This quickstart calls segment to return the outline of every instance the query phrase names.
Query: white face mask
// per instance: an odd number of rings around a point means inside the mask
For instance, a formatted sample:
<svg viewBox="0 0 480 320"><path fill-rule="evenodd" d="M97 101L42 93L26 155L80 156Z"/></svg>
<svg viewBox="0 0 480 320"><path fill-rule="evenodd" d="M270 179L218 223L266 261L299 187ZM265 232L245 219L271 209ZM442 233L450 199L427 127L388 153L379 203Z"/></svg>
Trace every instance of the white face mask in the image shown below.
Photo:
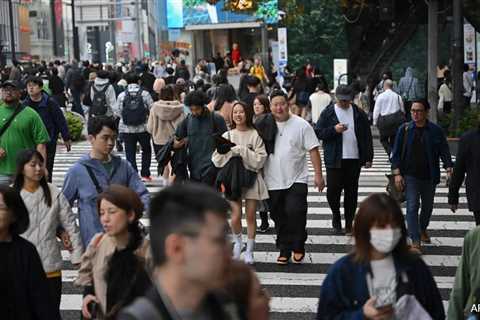
<svg viewBox="0 0 480 320"><path fill-rule="evenodd" d="M389 253L395 248L399 241L401 237L401 228L392 228L388 227L383 229L372 228L370 231L370 242L373 247L378 251L382 253Z"/></svg>

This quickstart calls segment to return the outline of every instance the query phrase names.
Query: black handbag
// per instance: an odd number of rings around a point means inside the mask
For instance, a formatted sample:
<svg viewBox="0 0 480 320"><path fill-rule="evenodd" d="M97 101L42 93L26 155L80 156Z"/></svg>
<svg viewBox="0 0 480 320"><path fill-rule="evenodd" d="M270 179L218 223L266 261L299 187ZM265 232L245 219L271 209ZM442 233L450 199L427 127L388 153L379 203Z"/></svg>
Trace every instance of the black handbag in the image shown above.
<svg viewBox="0 0 480 320"><path fill-rule="evenodd" d="M377 127L379 130L380 134L382 137L386 137L395 135L400 125L402 125L405 121L405 114L400 110L397 111L397 112L390 114L382 116L379 116L377 123Z"/></svg>

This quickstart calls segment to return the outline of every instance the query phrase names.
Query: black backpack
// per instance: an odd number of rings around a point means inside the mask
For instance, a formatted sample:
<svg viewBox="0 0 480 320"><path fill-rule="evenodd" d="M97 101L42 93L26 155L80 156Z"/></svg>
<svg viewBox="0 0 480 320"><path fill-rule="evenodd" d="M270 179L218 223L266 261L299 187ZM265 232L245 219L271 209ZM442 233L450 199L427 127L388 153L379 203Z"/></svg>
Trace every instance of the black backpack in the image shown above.
<svg viewBox="0 0 480 320"><path fill-rule="evenodd" d="M90 109L89 114L95 116L102 116L106 114L108 110L106 92L109 86L105 85L101 90L97 90L95 86L93 85L92 84L93 96L92 103Z"/></svg>
<svg viewBox="0 0 480 320"><path fill-rule="evenodd" d="M132 94L127 90L125 93L125 97L123 101L122 112L122 119L124 124L128 126L136 126L144 124L146 122L148 114L148 110L145 106L142 95L142 89L139 89L136 94Z"/></svg>

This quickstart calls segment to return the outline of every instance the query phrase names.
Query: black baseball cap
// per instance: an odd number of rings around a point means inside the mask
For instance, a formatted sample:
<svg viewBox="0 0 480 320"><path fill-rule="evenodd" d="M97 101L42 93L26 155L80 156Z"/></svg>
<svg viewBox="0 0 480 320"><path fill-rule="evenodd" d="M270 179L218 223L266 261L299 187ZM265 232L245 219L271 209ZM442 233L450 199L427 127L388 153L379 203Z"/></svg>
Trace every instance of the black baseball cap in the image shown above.
<svg viewBox="0 0 480 320"><path fill-rule="evenodd" d="M20 84L17 81L13 80L7 80L3 82L0 86L2 88L7 87L11 87L19 89L20 88Z"/></svg>
<svg viewBox="0 0 480 320"><path fill-rule="evenodd" d="M335 92L335 95L338 100L341 100L352 101L354 97L353 92L353 91L350 86L346 85L338 85Z"/></svg>

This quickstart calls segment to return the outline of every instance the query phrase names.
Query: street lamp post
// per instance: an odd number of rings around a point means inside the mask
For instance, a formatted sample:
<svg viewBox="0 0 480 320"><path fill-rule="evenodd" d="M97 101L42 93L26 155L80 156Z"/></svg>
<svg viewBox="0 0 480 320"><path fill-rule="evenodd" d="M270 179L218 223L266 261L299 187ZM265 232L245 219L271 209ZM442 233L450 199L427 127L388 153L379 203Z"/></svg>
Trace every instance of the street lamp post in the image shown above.
<svg viewBox="0 0 480 320"><path fill-rule="evenodd" d="M15 39L14 34L15 36L14 28L13 9L13 5L12 1L14 0L8 0L10 27L10 37L11 55L12 63L15 59L16 61L15 54Z"/></svg>

